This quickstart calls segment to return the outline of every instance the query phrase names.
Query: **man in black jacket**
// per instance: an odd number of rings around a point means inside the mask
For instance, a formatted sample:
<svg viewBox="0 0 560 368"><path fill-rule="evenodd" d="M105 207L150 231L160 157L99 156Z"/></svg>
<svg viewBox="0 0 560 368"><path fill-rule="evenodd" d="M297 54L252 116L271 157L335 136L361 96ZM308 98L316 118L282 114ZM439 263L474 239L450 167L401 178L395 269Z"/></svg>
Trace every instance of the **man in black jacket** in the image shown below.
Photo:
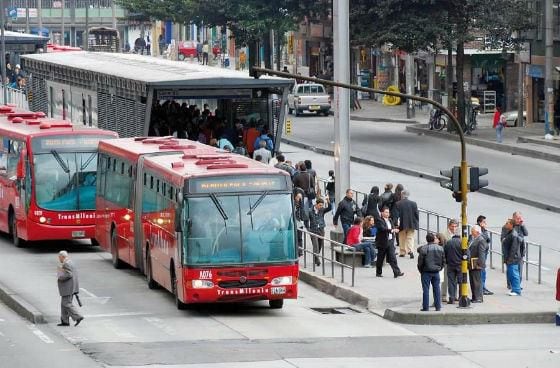
<svg viewBox="0 0 560 368"><path fill-rule="evenodd" d="M426 238L427 244L422 246L418 250L419 255L418 262L418 269L421 274L421 279L423 292L422 311L429 311L429 289L431 284L433 289L434 303L436 311L441 311L440 278L439 272L443 269L444 263L444 255L443 248L439 245L434 243L436 237L431 233L427 233Z"/></svg>
<svg viewBox="0 0 560 368"><path fill-rule="evenodd" d="M455 300L458 300L458 284L462 283L462 277L461 266L462 256L461 237L458 235L453 235L453 237L444 244L444 251L447 269L448 283L448 304L454 304Z"/></svg>
<svg viewBox="0 0 560 368"><path fill-rule="evenodd" d="M345 197L339 202L337 209L333 218L333 222L334 226L338 226L338 219L340 218L343 230L344 238L344 243L346 243L346 238L348 230L352 226L355 216L358 212L358 208L357 204L353 199L353 193L351 189L347 189Z"/></svg>
<svg viewBox="0 0 560 368"><path fill-rule="evenodd" d="M376 245L378 252L376 263L376 277L382 277L383 262L386 257L387 263L391 266L395 278L405 275L398 266L396 257L395 256L395 250L394 243L396 234L398 234L399 229L395 228L391 222L389 208L385 207L381 209L381 219L374 222L377 229L376 241Z"/></svg>
<svg viewBox="0 0 560 368"><path fill-rule="evenodd" d="M403 200L398 201L396 205L399 216L399 256L404 257L407 253L411 259L415 257L412 251L414 247L414 235L419 226L419 213L416 202L409 200L409 191L405 189L402 193Z"/></svg>
<svg viewBox="0 0 560 368"><path fill-rule="evenodd" d="M331 208L330 202L328 196L323 200L322 198L318 198L313 208L308 211L308 230L312 233L324 237L325 233L324 229L326 225L324 218L325 213L329 212ZM317 266L321 264L319 255L320 255L324 245L324 239L312 236L311 235L311 240L313 245L314 261ZM324 208L324 200L329 203L328 207Z"/></svg>
<svg viewBox="0 0 560 368"><path fill-rule="evenodd" d="M299 172L293 176L293 186L301 189L305 192L304 203L308 209L312 207L312 200L316 198L315 187L315 180L311 174L307 170L306 166L303 163L299 165Z"/></svg>
<svg viewBox="0 0 560 368"><path fill-rule="evenodd" d="M507 266L507 276L508 282L511 286L511 292L507 295L514 296L521 296L521 282L519 268L519 264L522 258L521 247L523 243L523 238L520 236L515 228L515 220L509 218L504 227L507 232L503 241L504 258Z"/></svg>

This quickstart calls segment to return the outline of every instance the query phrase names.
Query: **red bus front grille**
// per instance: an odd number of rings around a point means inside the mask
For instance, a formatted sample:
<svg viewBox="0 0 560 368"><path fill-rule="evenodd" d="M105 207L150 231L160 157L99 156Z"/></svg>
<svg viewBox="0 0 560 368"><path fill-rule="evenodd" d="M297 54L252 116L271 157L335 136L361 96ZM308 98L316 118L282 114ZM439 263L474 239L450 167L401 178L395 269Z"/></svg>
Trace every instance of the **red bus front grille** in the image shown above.
<svg viewBox="0 0 560 368"><path fill-rule="evenodd" d="M268 281L264 280L247 280L243 283L238 280L232 280L228 281L222 281L218 283L219 287L227 289L230 288L246 288L261 287L266 285Z"/></svg>

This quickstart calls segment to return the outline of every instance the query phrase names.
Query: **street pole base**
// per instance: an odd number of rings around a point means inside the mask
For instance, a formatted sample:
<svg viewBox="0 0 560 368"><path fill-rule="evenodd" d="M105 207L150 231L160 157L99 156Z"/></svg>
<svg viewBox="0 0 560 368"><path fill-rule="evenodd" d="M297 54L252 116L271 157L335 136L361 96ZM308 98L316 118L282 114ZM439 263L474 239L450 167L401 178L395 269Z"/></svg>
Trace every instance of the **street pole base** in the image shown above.
<svg viewBox="0 0 560 368"><path fill-rule="evenodd" d="M466 296L460 296L458 302L458 308L469 308L471 304L470 299Z"/></svg>

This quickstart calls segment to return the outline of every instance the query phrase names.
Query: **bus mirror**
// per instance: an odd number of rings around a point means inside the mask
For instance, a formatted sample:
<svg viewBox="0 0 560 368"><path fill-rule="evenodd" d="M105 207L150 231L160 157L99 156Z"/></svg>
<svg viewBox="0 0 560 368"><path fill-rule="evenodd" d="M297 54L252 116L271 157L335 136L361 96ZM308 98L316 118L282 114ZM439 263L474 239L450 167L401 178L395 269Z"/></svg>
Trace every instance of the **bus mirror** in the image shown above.
<svg viewBox="0 0 560 368"><path fill-rule="evenodd" d="M175 232L180 233L183 231L181 222L182 214L182 210L180 206L176 206L175 211Z"/></svg>
<svg viewBox="0 0 560 368"><path fill-rule="evenodd" d="M21 150L20 155L17 166L16 175L17 179L23 179L25 176L25 162L27 154L26 150Z"/></svg>

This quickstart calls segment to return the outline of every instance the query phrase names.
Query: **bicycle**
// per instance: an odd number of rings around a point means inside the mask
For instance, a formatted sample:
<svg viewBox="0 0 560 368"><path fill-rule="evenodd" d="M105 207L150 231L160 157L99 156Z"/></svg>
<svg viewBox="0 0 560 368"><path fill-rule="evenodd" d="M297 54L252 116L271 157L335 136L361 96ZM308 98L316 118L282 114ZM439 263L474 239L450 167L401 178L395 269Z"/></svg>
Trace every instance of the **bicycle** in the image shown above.
<svg viewBox="0 0 560 368"><path fill-rule="evenodd" d="M432 130L436 130L440 131L444 129L447 125L447 119L442 110L438 109L435 109L430 112L429 129Z"/></svg>
<svg viewBox="0 0 560 368"><path fill-rule="evenodd" d="M476 130L477 126L477 122L478 108L473 106L471 110L471 112L468 117L468 121L466 123L466 130L465 134L470 135L472 131Z"/></svg>

